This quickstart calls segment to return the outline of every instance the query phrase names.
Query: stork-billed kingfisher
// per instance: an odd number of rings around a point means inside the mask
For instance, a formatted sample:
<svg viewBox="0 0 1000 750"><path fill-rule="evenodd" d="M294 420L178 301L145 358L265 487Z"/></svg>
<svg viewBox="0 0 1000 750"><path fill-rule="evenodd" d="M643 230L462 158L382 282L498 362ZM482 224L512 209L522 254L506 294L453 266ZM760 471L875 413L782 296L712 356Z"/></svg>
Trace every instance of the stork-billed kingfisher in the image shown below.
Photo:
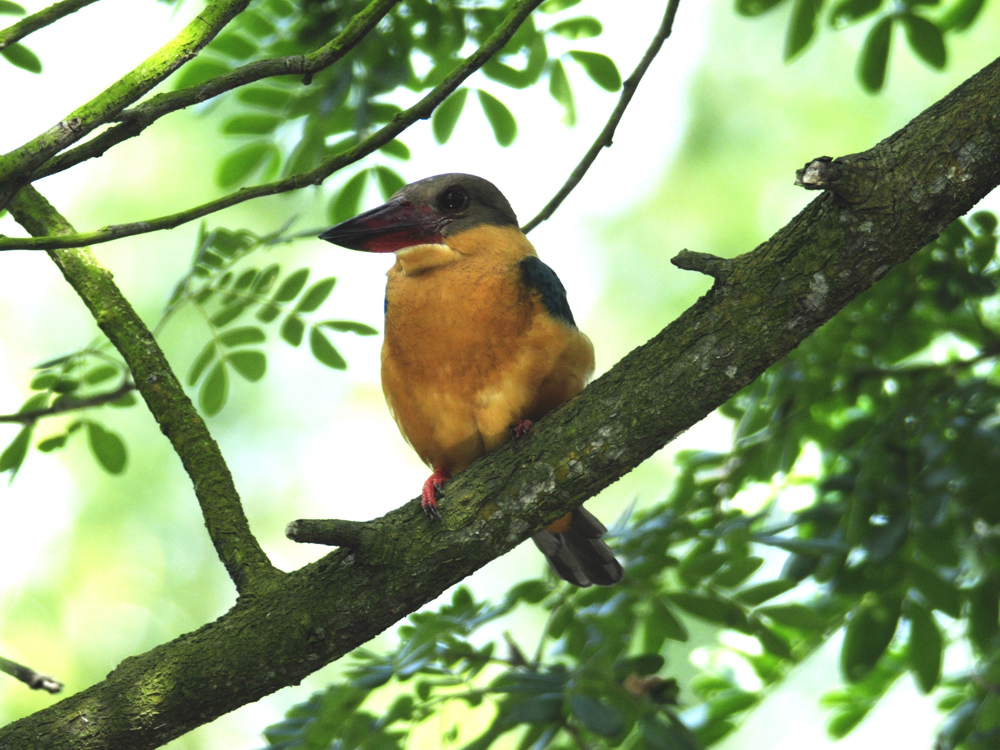
<svg viewBox="0 0 1000 750"><path fill-rule="evenodd" d="M387 405L404 438L433 471L422 487L422 507L431 519L439 518L435 493L451 476L513 436L518 438L538 419L582 390L594 372L594 350L589 338L576 327L563 286L553 270L543 263L520 228L509 202L491 182L468 174L444 174L414 182L398 190L385 204L327 230L319 238L350 249L397 255L388 275L385 303L385 336L381 354L381 378ZM582 506L532 537L558 576L578 586L611 585L623 579L623 569L601 537L607 528Z"/></svg>

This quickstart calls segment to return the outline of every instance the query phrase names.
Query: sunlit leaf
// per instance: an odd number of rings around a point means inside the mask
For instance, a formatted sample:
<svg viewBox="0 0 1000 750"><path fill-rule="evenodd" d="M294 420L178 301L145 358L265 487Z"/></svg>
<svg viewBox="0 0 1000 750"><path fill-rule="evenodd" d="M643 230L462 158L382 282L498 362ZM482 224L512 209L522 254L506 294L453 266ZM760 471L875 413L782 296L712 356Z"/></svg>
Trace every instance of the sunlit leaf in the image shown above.
<svg viewBox="0 0 1000 750"><path fill-rule="evenodd" d="M33 430L33 426L29 425L22 428L11 443L0 454L0 473L11 471L10 481L12 481L27 455Z"/></svg>
<svg viewBox="0 0 1000 750"><path fill-rule="evenodd" d="M304 321L295 314L290 314L285 319L280 329L280 335L285 341L293 346L298 346L301 342L303 338L305 327Z"/></svg>
<svg viewBox="0 0 1000 750"><path fill-rule="evenodd" d="M119 375L121 371L118 367L109 364L107 365L100 365L92 369L85 374L83 378L84 382L90 385L94 385L111 379Z"/></svg>
<svg viewBox="0 0 1000 750"><path fill-rule="evenodd" d="M784 54L784 58L787 62L792 59L802 51L814 36L816 29L816 22L824 0L794 0L794 4L787 33Z"/></svg>
<svg viewBox="0 0 1000 750"><path fill-rule="evenodd" d="M302 313L307 313L312 312L319 308L328 297L336 283L336 277L328 277L312 285L308 291L306 291L295 308L295 312Z"/></svg>
<svg viewBox="0 0 1000 750"><path fill-rule="evenodd" d="M175 80L175 88L180 89L198 85L229 71L232 67L216 58L200 56L188 62L182 67Z"/></svg>
<svg viewBox="0 0 1000 750"><path fill-rule="evenodd" d="M369 170L362 170L349 179L340 190L330 204L328 215L331 222L335 224L351 218L359 213L362 195L369 176Z"/></svg>
<svg viewBox="0 0 1000 750"><path fill-rule="evenodd" d="M469 89L463 88L456 91L451 95L439 106L435 110L431 119L432 132L437 143L444 144L449 140L456 126L465 104Z"/></svg>
<svg viewBox="0 0 1000 750"><path fill-rule="evenodd" d="M8 15L21 16L26 14L26 9L22 6L9 0L0 0L0 15Z"/></svg>
<svg viewBox="0 0 1000 750"><path fill-rule="evenodd" d="M574 6L578 4L582 0L547 0L538 7L543 13L554 14Z"/></svg>
<svg viewBox="0 0 1000 750"><path fill-rule="evenodd" d="M401 141L395 139L382 146L380 151L394 158L404 161L411 159L411 150Z"/></svg>
<svg viewBox="0 0 1000 750"><path fill-rule="evenodd" d="M258 350L248 350L243 349L227 353L226 360L238 373L251 382L259 381L266 374L267 359L265 353Z"/></svg>
<svg viewBox="0 0 1000 750"><path fill-rule="evenodd" d="M216 174L217 181L221 187L231 187L243 182L257 171L268 161L272 162L280 157L277 147L272 143L265 141L254 141L228 154L220 161Z"/></svg>
<svg viewBox="0 0 1000 750"><path fill-rule="evenodd" d="M943 30L963 30L969 27L976 19L985 4L985 0L956 0L942 15L939 20L939 27Z"/></svg>
<svg viewBox="0 0 1000 750"><path fill-rule="evenodd" d="M569 19L554 24L549 30L567 39L573 40L596 37L602 33L603 27L599 20L590 16L583 16L575 18Z"/></svg>
<svg viewBox="0 0 1000 750"><path fill-rule="evenodd" d="M121 437L115 432L108 430L98 423L91 421L86 422L89 444L92 452L100 465L111 474L119 474L124 471L127 461L127 452L125 444Z"/></svg>
<svg viewBox="0 0 1000 750"><path fill-rule="evenodd" d="M622 80L619 72L613 60L605 55L598 53L574 50L567 53L570 57L579 64L593 81L606 90L614 92L619 90L622 85Z"/></svg>
<svg viewBox="0 0 1000 750"><path fill-rule="evenodd" d="M563 123L568 126L573 126L576 122L576 114L575 103L570 83L564 67L557 58L552 64L549 75L549 93L564 109Z"/></svg>
<svg viewBox="0 0 1000 750"><path fill-rule="evenodd" d="M290 274L284 279L272 296L272 301L276 303L287 303L294 299L303 289L308 279L310 272L309 268L301 268Z"/></svg>
<svg viewBox="0 0 1000 750"><path fill-rule="evenodd" d="M263 343L266 339L264 331L255 326L247 326L228 330L219 335L219 341L226 346L231 347L241 346L251 344Z"/></svg>
<svg viewBox="0 0 1000 750"><path fill-rule="evenodd" d="M375 335L378 333L377 329L362 323L353 321L333 320L329 320L320 322L316 325L340 332L349 332L364 336Z"/></svg>
<svg viewBox="0 0 1000 750"><path fill-rule="evenodd" d="M388 199L407 183L396 171L382 165L378 165L374 169L375 174L381 195L384 199Z"/></svg>
<svg viewBox="0 0 1000 750"><path fill-rule="evenodd" d="M334 369L346 369L347 363L324 335L318 326L314 326L310 332L310 347L313 354L320 362Z"/></svg>
<svg viewBox="0 0 1000 750"><path fill-rule="evenodd" d="M213 39L210 45L212 50L238 60L245 60L257 53L258 49L254 43L238 32L225 32Z"/></svg>
<svg viewBox="0 0 1000 750"><path fill-rule="evenodd" d="M281 109L286 106L293 97L292 93L286 89L264 85L244 86L238 90L237 97L242 102L255 106L271 109Z"/></svg>
<svg viewBox="0 0 1000 750"><path fill-rule="evenodd" d="M0 56L4 57L10 63L29 72L37 74L42 72L42 63L36 54L23 44L15 42L0 50Z"/></svg>
<svg viewBox="0 0 1000 750"><path fill-rule="evenodd" d="M937 25L925 18L912 13L902 13L899 17L905 31L908 42L913 52L934 68L943 69L946 63L946 52L943 35Z"/></svg>
<svg viewBox="0 0 1000 750"><path fill-rule="evenodd" d="M199 405L207 417L217 414L224 406L228 397L229 380L226 366L224 361L219 361L214 366L202 386L199 393Z"/></svg>
<svg viewBox="0 0 1000 750"><path fill-rule="evenodd" d="M222 132L227 134L244 135L269 135L282 123L282 118L275 115L259 114L248 114L246 115L238 115L228 119L223 125Z"/></svg>
<svg viewBox="0 0 1000 750"><path fill-rule="evenodd" d="M853 23L877 11L885 0L840 0L833 8L830 14L830 22L837 29Z"/></svg>
<svg viewBox="0 0 1000 750"><path fill-rule="evenodd" d="M857 75L860 82L866 90L873 93L881 90L884 84L888 60L893 19L893 16L886 16L877 21L869 31L863 43L858 60Z"/></svg>
<svg viewBox="0 0 1000 750"><path fill-rule="evenodd" d="M477 94L484 113L490 125L497 143L503 147L511 146L517 135L517 126L515 118L508 108L499 99L478 88Z"/></svg>
<svg viewBox="0 0 1000 750"><path fill-rule="evenodd" d="M736 0L735 7L737 13L746 16L755 16L760 15L772 9L783 2L785 0Z"/></svg>

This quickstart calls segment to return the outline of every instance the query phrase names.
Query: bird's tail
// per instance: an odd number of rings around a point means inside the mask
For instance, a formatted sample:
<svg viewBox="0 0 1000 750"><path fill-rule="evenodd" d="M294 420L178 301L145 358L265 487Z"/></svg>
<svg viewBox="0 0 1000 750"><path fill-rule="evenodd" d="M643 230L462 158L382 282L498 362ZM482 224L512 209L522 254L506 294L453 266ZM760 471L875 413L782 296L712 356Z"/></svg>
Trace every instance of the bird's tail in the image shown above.
<svg viewBox="0 0 1000 750"><path fill-rule="evenodd" d="M624 575L623 568L602 538L607 529L595 516L581 506L533 536L532 540L545 556L556 575L570 583L583 587L593 585L609 586L621 581Z"/></svg>

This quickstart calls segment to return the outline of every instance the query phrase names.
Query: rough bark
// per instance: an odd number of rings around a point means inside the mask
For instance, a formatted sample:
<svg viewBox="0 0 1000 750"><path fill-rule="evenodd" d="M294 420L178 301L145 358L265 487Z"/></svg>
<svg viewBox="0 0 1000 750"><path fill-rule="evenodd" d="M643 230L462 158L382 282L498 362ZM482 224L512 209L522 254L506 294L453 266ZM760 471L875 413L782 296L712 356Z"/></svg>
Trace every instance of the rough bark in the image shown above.
<svg viewBox="0 0 1000 750"><path fill-rule="evenodd" d="M647 344L637 349L575 399L539 423L526 441L497 450L452 480L440 504L444 521L431 526L415 501L349 533L352 550L339 550L240 601L218 620L144 654L124 660L103 682L0 730L0 748L150 748L303 677L358 646L478 568L526 539L534 530L603 489L745 386L858 295L911 255L1000 183L1000 60L982 71L898 132L869 151L835 160L838 169L823 179L826 190L768 242L728 263L686 253L679 263L711 272L717 283L705 297Z"/></svg>

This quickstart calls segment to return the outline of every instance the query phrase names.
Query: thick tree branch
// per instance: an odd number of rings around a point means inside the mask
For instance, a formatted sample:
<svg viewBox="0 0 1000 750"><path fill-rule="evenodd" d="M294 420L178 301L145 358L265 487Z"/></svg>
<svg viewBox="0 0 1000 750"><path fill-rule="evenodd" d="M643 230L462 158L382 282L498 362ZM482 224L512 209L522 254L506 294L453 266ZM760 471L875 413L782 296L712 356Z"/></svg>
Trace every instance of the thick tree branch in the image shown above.
<svg viewBox="0 0 1000 750"><path fill-rule="evenodd" d="M32 173L53 155L81 139L101 125L111 120L194 56L209 42L239 13L247 6L250 0L214 0L201 13L169 42L140 65L89 102L68 115L65 119L27 143L0 157L0 208L4 208L19 189L30 182Z"/></svg>
<svg viewBox="0 0 1000 750"><path fill-rule="evenodd" d="M46 27L92 3L98 0L62 0L42 10L28 16L0 31L0 51L34 32Z"/></svg>
<svg viewBox="0 0 1000 750"><path fill-rule="evenodd" d="M0 729L0 750L37 746L78 749L152 748L237 707L299 680L363 643L473 571L525 540L532 532L603 489L751 382L854 298L932 239L943 227L966 212L1000 182L1000 60L989 66L897 133L868 152L843 158L845 163L874 169L879 177L869 199L852 205L829 193L819 197L770 240L734 261L730 276L648 343L638 348L571 401L539 422L526 441L499 449L452 479L441 501L442 523L429 525L416 500L369 524L362 557L343 549L287 576L280 586L240 600L226 615L194 632L123 662L102 682L43 711Z"/></svg>
<svg viewBox="0 0 1000 750"><path fill-rule="evenodd" d="M4 415L0 415L0 423L17 423L27 425L35 422L39 419L63 413L107 404L117 400L136 389L136 385L127 380L113 391L96 394L82 398L65 398L48 407Z"/></svg>
<svg viewBox="0 0 1000 750"><path fill-rule="evenodd" d="M219 556L241 595L258 591L272 584L281 575L272 565L251 532L229 470L216 443L174 374L153 336L114 283L111 275L87 249L51 252L50 256L89 309L100 327L120 353L129 367L136 386L163 432L171 442L191 479L211 538ZM73 231L72 226L30 185L19 192L10 205L11 214L30 234L56 234Z"/></svg>
<svg viewBox="0 0 1000 750"><path fill-rule="evenodd" d="M542 222L550 218L581 180L604 148L610 148L613 144L614 133L642 78L665 41L670 35L680 0L669 0L661 24L649 46L630 77L623 83L621 96L607 123L595 141L559 191L540 212L523 227L523 232L528 233Z"/></svg>
<svg viewBox="0 0 1000 750"><path fill-rule="evenodd" d="M91 140L52 159L44 165L31 177L35 180L65 170L91 158L99 157L112 147L143 132L146 128L164 115L210 99L231 90L265 78L286 75L299 75L310 76L336 63L354 48L400 0L374 0L365 10L357 14L338 37L311 53L257 61L249 63L196 86L160 94L123 112L116 118L121 124L108 129Z"/></svg>
<svg viewBox="0 0 1000 750"><path fill-rule="evenodd" d="M292 191L311 185L319 185L334 172L357 161L385 145L418 120L430 117L436 107L458 88L461 83L484 64L507 43L519 27L542 0L521 0L515 4L502 24L469 58L415 105L395 116L391 122L353 148L324 160L313 170L259 186L244 188L234 193L178 213L142 222L109 226L96 231L57 236L29 238L12 238L0 237L0 250L34 250L82 247L160 230L173 228L223 209L255 198Z"/></svg>
<svg viewBox="0 0 1000 750"><path fill-rule="evenodd" d="M28 667L0 656L0 672L7 674L24 683L33 690L44 690L52 694L60 692L64 687L62 683L52 677L39 673Z"/></svg>

